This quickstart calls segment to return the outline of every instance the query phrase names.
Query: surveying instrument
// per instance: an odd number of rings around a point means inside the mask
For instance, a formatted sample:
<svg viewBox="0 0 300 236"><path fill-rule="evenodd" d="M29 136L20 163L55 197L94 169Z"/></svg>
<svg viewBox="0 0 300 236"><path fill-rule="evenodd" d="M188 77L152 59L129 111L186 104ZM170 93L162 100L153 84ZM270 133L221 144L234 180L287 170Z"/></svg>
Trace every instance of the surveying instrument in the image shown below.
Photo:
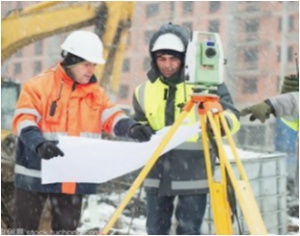
<svg viewBox="0 0 300 236"><path fill-rule="evenodd" d="M230 201L227 187L230 185L238 201L250 234L255 235L266 235L267 231L265 226L244 168L238 156L237 150L224 115L222 106L219 102L219 98L217 95L201 92L204 90L213 91L217 89L217 86L223 82L223 69L224 65L223 52L219 35L215 33L194 31L188 46L186 56L185 67L186 83L190 83L194 85L194 89L190 99L183 108L181 113L162 140L162 141L135 180L128 191L124 199L118 207L100 234L107 234L133 196L135 192L140 186L172 137L187 115L196 104L199 113L205 159L210 197L210 202L215 230L215 234L222 235L234 235L232 214L230 206ZM221 181L214 180L210 155L209 142L214 142L217 150L220 166ZM227 138L229 144L238 170L239 178L236 178L223 146L222 140L223 136ZM209 126L212 132L207 129Z"/></svg>

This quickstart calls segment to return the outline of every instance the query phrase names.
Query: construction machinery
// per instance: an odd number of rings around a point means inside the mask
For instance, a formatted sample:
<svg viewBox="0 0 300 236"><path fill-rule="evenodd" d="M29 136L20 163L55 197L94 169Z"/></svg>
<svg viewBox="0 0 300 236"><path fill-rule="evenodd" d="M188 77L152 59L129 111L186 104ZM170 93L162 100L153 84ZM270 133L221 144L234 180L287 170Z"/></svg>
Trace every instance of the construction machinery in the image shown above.
<svg viewBox="0 0 300 236"><path fill-rule="evenodd" d="M10 11L7 15L2 18L1 55L2 64L20 49L36 41L55 35L94 25L95 32L102 40L104 47L103 55L106 62L104 65L98 65L95 72L100 84L113 93L118 92L120 78L127 41L128 31L131 25L131 21L135 6L135 2L125 1L120 2L110 1L84 2L54 1L47 1L34 4L25 8ZM11 123L16 102L18 98L21 85L13 81L1 78L1 93L2 105L1 109L2 117L2 128L1 132L2 148L2 180L12 183L13 168L16 139L11 133ZM2 217L2 228L11 226L9 211L9 207L2 201L2 209L6 209L5 217ZM2 193L5 192L9 200L13 199L11 188L2 189Z"/></svg>

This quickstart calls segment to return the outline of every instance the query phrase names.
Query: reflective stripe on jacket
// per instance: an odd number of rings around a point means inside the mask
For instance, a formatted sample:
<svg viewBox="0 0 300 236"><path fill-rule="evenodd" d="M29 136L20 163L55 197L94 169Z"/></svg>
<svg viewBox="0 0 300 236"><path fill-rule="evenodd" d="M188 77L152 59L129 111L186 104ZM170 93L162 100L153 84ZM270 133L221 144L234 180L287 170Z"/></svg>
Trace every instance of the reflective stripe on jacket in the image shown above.
<svg viewBox="0 0 300 236"><path fill-rule="evenodd" d="M101 130L105 130L108 133L114 135L114 127L118 121L128 117L115 104L111 103L104 91L97 83L94 76L88 84L77 84L67 75L59 63L54 67L30 80L24 83L19 99L17 103L13 123L13 130L19 136L17 145L15 175L16 173L15 183L17 187L40 192L60 192L71 193L77 193L86 194L95 193L95 184L53 184L41 185L41 159L36 152L36 147L40 144L47 140L53 141L57 141L59 135L77 136L95 138L101 138Z"/></svg>
<svg viewBox="0 0 300 236"><path fill-rule="evenodd" d="M201 137L195 136L186 142L165 154L160 157L155 165L146 178L144 184L146 191L158 191L162 195L173 195L189 193L202 193L208 191L208 185ZM134 101L135 119L140 122L147 124L154 130L158 130L166 126L173 124L168 121L168 116L172 116L169 111L173 111L173 121L178 117L181 112L180 105L185 104L192 93L192 86L181 83L177 84L173 91L175 91L173 104L168 97L172 95L171 87L167 85L158 78L154 80L149 80L137 87L135 91ZM232 101L225 84L219 85L218 94L225 104L223 108L234 112L237 116L238 112L232 105ZM197 106L194 107L187 116L185 125L189 125L199 120L199 116ZM231 120L231 115L227 117L224 111L224 114L231 124L239 123L233 114L234 120ZM211 155L213 160L215 155Z"/></svg>

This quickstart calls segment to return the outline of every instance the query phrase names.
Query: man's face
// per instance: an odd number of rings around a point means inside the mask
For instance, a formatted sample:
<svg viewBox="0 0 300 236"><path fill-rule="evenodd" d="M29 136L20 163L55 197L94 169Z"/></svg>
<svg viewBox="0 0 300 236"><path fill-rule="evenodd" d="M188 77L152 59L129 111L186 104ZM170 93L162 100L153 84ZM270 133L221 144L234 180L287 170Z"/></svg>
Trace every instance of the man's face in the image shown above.
<svg viewBox="0 0 300 236"><path fill-rule="evenodd" d="M75 65L70 68L70 71L74 80L78 83L81 84L87 84L91 78L94 73L96 65L96 64L89 62L85 61Z"/></svg>
<svg viewBox="0 0 300 236"><path fill-rule="evenodd" d="M180 59L172 55L164 54L165 55L160 55L156 57L156 64L160 72L164 77L168 78L170 77L180 69L182 64Z"/></svg>

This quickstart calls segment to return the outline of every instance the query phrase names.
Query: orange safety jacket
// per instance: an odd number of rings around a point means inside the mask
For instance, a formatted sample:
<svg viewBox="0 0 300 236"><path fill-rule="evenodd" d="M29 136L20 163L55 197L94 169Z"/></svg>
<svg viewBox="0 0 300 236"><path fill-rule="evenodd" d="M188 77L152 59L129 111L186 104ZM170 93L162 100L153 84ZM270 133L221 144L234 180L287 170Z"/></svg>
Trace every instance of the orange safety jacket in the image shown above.
<svg viewBox="0 0 300 236"><path fill-rule="evenodd" d="M60 192L70 194L78 193L81 194L90 194L95 193L95 184L83 183L69 183L41 184L41 158L37 155L36 150L37 146L47 140L53 141L57 141L59 135L77 136L95 138L101 138L101 131L103 130L112 135L116 135L125 134L124 130L128 130L133 121L126 116L123 111L110 101L103 89L98 85L95 77L93 76L88 84L78 84L68 76L61 65L57 64L56 66L33 78L24 83L19 99L17 103L13 123L13 127L14 133L18 135L18 139L16 155L15 176L15 186L24 189L40 192ZM115 130L117 124L121 119L123 124L122 131Z"/></svg>

